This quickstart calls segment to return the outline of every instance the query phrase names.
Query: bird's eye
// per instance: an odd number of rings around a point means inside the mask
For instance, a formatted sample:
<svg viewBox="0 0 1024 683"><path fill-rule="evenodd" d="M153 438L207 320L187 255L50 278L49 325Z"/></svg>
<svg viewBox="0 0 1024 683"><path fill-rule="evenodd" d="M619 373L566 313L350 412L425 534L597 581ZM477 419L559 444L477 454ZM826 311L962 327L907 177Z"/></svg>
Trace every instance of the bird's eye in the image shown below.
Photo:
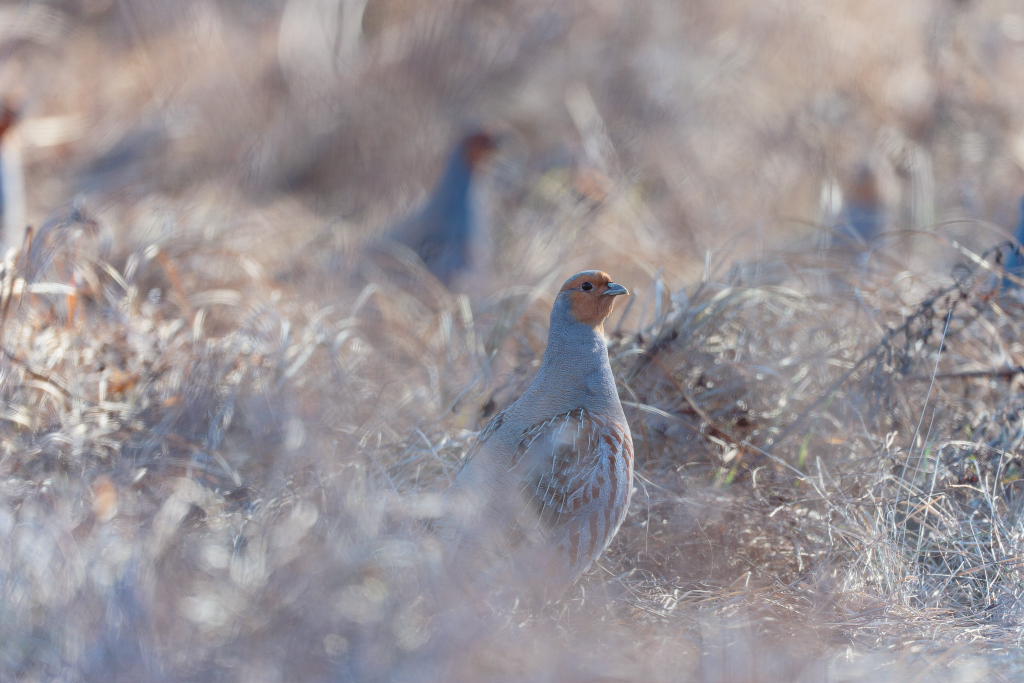
<svg viewBox="0 0 1024 683"><path fill-rule="evenodd" d="M588 291L592 290L593 286L592 283L588 282L584 282L581 286L582 291Z"/></svg>

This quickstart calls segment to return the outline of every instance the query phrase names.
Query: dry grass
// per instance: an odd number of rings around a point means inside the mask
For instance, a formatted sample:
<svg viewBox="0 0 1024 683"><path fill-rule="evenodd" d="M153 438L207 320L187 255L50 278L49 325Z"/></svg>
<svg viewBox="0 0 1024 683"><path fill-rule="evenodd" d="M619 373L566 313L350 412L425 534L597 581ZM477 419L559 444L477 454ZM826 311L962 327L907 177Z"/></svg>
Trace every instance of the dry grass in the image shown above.
<svg viewBox="0 0 1024 683"><path fill-rule="evenodd" d="M24 145L31 230L2 266L0 386L0 679L37 680L1015 680L1024 674L1019 648L1024 601L1024 401L1021 394L1023 303L1019 290L998 291L1005 236L1020 190L1024 20L1011 3L836 2L828 12L798 1L673 4L441 2L426 11L407 1L371 1L355 34L290 5L283 25L279 3L183 3L179 13L144 2L0 6L8 21L0 83L25 103ZM638 474L630 515L608 553L564 599L540 610L480 608L447 582L440 548L423 530L479 427L528 383L544 345L551 291L569 272L602 266L637 293L609 324L611 356L636 443ZM476 121L498 121L513 134L488 182L499 259L473 296L449 294L422 276L401 282L359 277L359 244L416 200L454 131ZM818 199L865 157L881 166L892 229L863 268L819 247L829 218Z"/></svg>

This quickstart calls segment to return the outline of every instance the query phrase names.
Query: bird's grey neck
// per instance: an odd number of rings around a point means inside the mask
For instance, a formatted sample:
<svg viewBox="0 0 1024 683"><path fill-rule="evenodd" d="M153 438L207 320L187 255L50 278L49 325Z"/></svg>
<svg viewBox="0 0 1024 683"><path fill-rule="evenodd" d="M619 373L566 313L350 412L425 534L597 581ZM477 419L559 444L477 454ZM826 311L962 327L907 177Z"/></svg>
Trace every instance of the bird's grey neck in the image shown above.
<svg viewBox="0 0 1024 683"><path fill-rule="evenodd" d="M574 322L557 325L553 325L549 333L548 345L544 355L542 367L552 368L562 366L575 369L576 372L608 365L605 339L598 330L588 325L573 321Z"/></svg>
<svg viewBox="0 0 1024 683"><path fill-rule="evenodd" d="M465 206L467 199L472 191L473 181L473 172L465 156L465 152L460 145L454 151L449 159L441 178L433 192L432 209L440 211L449 211L454 207Z"/></svg>
<svg viewBox="0 0 1024 683"><path fill-rule="evenodd" d="M609 363L605 339L600 331L589 325L576 321L570 311L570 303L567 297L556 301L552 314L548 342L540 370L531 388L548 395L568 391L586 397L588 407L593 408L613 407L618 405L617 391Z"/></svg>

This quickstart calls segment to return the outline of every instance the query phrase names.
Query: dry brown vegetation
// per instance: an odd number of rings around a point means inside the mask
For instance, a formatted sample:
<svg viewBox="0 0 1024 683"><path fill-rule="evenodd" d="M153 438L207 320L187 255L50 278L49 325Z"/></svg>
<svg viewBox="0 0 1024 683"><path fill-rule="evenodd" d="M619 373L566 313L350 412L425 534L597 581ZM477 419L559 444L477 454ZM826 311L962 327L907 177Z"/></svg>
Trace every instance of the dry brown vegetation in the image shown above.
<svg viewBox="0 0 1024 683"><path fill-rule="evenodd" d="M703 680L1019 680L1024 599L1024 400L1021 393L1023 299L997 284L1024 177L1024 15L1014 0L603 2L333 0L54 2L0 3L0 93L18 102L30 232L11 236L3 272L0 375L0 680ZM553 286L583 266L607 269L636 294L609 324L611 356L636 442L638 474L630 515L608 553L564 599L538 611L472 605L446 582L440 548L423 530L478 428L528 382L544 344ZM498 258L474 296L448 294L426 278L400 284L356 278L359 245L413 205L458 131L483 121L511 134L487 181ZM890 226L863 268L821 246L829 228L828 195L865 159L878 168Z"/></svg>

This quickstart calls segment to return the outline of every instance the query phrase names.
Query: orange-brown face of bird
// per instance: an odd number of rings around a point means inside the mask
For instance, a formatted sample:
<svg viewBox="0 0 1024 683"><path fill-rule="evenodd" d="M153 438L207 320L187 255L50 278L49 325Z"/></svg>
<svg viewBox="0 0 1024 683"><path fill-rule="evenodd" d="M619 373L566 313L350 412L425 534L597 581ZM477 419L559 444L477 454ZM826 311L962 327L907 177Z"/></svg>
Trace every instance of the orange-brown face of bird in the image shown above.
<svg viewBox="0 0 1024 683"><path fill-rule="evenodd" d="M601 326L612 311L616 296L630 294L626 288L614 282L608 274L602 271L584 271L570 278L563 286L560 292L567 292L570 299L573 316L579 321L596 328Z"/></svg>
<svg viewBox="0 0 1024 683"><path fill-rule="evenodd" d="M498 150L499 146L498 139L494 136L485 132L478 132L468 136L463 143L464 150L468 163L472 169L484 163Z"/></svg>
<svg viewBox="0 0 1024 683"><path fill-rule="evenodd" d="M852 176L851 181L845 189L847 197L850 201L865 205L878 203L881 198L879 185L877 176L872 168L867 165L861 165Z"/></svg>

